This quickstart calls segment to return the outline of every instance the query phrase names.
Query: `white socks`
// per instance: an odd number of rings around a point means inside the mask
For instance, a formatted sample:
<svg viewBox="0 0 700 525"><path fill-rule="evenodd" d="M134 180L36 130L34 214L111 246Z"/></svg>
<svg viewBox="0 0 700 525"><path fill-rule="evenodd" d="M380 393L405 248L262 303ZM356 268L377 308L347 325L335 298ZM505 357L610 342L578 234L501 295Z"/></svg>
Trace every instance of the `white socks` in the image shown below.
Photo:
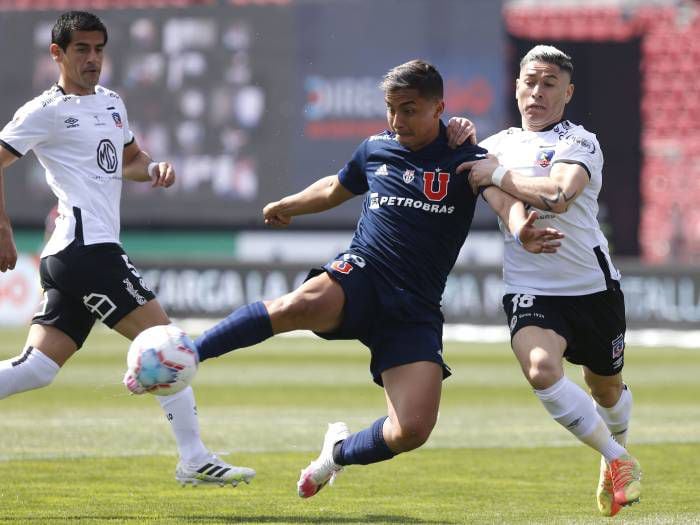
<svg viewBox="0 0 700 525"><path fill-rule="evenodd" d="M188 387L179 393L168 396L157 396L159 401L173 430L181 460L186 463L195 464L205 460L210 454L200 438L199 425L195 400L192 388Z"/></svg>
<svg viewBox="0 0 700 525"><path fill-rule="evenodd" d="M60 369L59 365L36 348L27 346L20 356L0 362L0 400L13 394L46 386L50 384Z"/></svg>
<svg viewBox="0 0 700 525"><path fill-rule="evenodd" d="M623 385L623 389L620 397L618 401L613 407L607 408L595 403L596 410L606 424L612 434L614 439L623 446L626 446L628 428L632 410L633 400L631 392L626 385Z"/></svg>
<svg viewBox="0 0 700 525"><path fill-rule="evenodd" d="M566 377L562 377L559 381L547 389L534 391L552 417L580 440L601 453L609 462L627 453L625 449L612 438L605 422L598 413L591 402L591 397L581 388Z"/></svg>

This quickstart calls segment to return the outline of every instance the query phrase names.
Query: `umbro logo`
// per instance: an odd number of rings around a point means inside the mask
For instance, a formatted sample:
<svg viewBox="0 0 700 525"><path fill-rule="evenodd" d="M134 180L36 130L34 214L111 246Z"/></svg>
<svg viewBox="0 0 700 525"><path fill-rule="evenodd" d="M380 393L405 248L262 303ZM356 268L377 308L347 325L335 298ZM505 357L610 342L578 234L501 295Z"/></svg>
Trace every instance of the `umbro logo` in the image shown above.
<svg viewBox="0 0 700 525"><path fill-rule="evenodd" d="M567 425L566 428L571 430L572 429L576 428L578 426L583 422L584 418L585 417L579 417Z"/></svg>
<svg viewBox="0 0 700 525"><path fill-rule="evenodd" d="M388 169L386 164L384 164L378 168L375 173L375 175L382 176L387 176L388 174Z"/></svg>
<svg viewBox="0 0 700 525"><path fill-rule="evenodd" d="M78 118L70 117L63 121L66 125L66 128L74 128L79 127L79 122Z"/></svg>

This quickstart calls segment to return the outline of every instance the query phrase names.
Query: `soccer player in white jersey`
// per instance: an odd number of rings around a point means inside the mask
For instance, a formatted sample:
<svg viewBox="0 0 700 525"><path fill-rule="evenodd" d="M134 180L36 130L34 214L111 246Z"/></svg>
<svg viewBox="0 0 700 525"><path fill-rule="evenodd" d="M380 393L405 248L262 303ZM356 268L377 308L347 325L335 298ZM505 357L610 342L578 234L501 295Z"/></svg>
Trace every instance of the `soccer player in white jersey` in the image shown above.
<svg viewBox="0 0 700 525"><path fill-rule="evenodd" d="M511 345L527 379L550 415L579 439L602 454L597 500L600 513L609 516L616 514L621 507L640 499L640 464L624 449L633 398L622 379L626 330L624 300L619 284L620 274L611 261L606 240L597 221L597 200L602 184L603 156L595 135L563 118L564 109L574 93L571 58L555 47L539 45L530 50L521 61L516 86L516 97L523 127L504 130L479 143L491 153L487 159L463 164L462 169L471 169L469 179L473 186L496 185L539 211L538 226L555 228L567 235L558 252L548 257L535 257L525 251L506 232L503 270L505 289L503 302L511 333ZM563 358L583 366L583 375L593 398L564 375Z"/></svg>
<svg viewBox="0 0 700 525"><path fill-rule="evenodd" d="M82 346L97 318L130 340L149 326L170 324L170 320L119 244L120 219L119 214L122 179L143 182L151 181L153 187L169 187L175 182L175 172L170 162L155 162L138 145L130 130L125 105L116 93L98 85L107 33L99 18L87 12L72 11L60 15L52 31L51 56L58 66L60 74L58 82L44 93L26 103L0 132L0 271L13 270L17 257L10 220L6 213L3 186L5 169L31 149L45 169L47 182L58 199L58 214L55 228L41 255L40 274L44 297L41 311L34 315L24 349L19 356L0 362L0 398L49 385L63 364ZM175 478L182 483L229 483L248 482L256 473L251 469L229 465L207 450L200 438L194 395L190 387L175 395L158 398L174 433L180 457Z"/></svg>

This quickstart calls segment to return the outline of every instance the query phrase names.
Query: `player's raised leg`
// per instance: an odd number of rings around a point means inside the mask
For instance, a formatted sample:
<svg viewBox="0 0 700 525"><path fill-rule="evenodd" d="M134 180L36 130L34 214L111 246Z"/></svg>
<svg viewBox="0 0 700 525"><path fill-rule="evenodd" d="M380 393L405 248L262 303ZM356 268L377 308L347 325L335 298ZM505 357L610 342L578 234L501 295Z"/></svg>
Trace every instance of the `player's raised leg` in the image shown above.
<svg viewBox="0 0 700 525"><path fill-rule="evenodd" d="M157 397L175 436L180 459L176 468L176 479L182 484L216 483L222 486L229 483L235 486L241 481L249 483L256 474L253 469L231 465L223 461L208 450L201 439L196 403L192 388L188 387L174 395ZM170 324L170 320L156 299L153 299L132 311L113 326L115 330L131 340L144 330L153 326Z"/></svg>
<svg viewBox="0 0 700 525"><path fill-rule="evenodd" d="M419 447L428 439L437 419L443 375L442 367L436 362L421 361L390 368L382 373L387 403L388 415L378 419L370 427L350 435L345 423L340 422L329 425L320 455L303 470L297 485L299 496L305 498L313 496L327 484L332 482L344 466L355 464L365 465L390 459L399 453L409 451Z"/></svg>
<svg viewBox="0 0 700 525"><path fill-rule="evenodd" d="M307 329L319 332L330 332L339 325L342 318L342 311L345 299L343 291L339 284L324 272L310 279L290 293L270 301L252 303L239 308L195 340L201 362L210 358L219 356L239 348L251 346L261 342L276 334L298 329Z"/></svg>

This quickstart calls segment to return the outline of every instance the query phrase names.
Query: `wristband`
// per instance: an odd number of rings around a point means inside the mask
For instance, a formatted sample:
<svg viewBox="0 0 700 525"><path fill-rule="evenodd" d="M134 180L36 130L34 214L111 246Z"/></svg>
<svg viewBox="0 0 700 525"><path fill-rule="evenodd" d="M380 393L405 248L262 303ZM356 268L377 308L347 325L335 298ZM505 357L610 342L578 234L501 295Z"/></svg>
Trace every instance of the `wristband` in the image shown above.
<svg viewBox="0 0 700 525"><path fill-rule="evenodd" d="M514 240L519 246L523 246L523 244L520 238L520 233L522 229L522 226L519 226L513 235Z"/></svg>
<svg viewBox="0 0 700 525"><path fill-rule="evenodd" d="M491 176L491 180L492 184L498 186L499 188L502 187L502 180L504 176L508 170L504 166L499 165L493 172Z"/></svg>
<svg viewBox="0 0 700 525"><path fill-rule="evenodd" d="M157 178L156 170L157 170L159 163L154 161L153 161L149 163L147 168L147 172L150 178L153 179Z"/></svg>

